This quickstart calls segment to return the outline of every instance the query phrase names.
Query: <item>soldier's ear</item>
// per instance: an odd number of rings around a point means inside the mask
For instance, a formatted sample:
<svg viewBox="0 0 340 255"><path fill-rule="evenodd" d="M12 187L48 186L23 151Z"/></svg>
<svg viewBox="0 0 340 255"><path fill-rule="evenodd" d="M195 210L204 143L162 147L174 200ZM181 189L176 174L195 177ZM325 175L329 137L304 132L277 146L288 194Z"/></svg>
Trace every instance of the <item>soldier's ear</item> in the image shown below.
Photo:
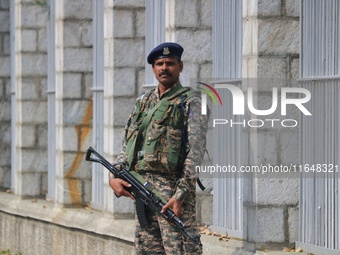
<svg viewBox="0 0 340 255"><path fill-rule="evenodd" d="M180 68L180 72L182 72L184 67L183 62L181 61L179 62Z"/></svg>

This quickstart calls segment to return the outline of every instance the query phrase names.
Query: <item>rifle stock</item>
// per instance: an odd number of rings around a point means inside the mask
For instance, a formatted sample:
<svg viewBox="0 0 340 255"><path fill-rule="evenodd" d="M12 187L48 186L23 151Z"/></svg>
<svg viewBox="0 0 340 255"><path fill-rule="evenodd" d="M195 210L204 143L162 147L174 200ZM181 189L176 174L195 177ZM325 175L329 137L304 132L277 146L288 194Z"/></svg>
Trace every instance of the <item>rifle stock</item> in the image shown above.
<svg viewBox="0 0 340 255"><path fill-rule="evenodd" d="M131 184L131 187L128 191L138 200L144 203L144 205L148 207L152 210L158 213L170 223L171 223L185 235L193 241L200 245L202 245L200 241L200 234L194 235L190 234L186 229L186 227L183 222L179 219L171 209L167 209L164 213L161 213L161 209L166 203L165 199L150 183L143 179L143 177L134 171L129 171L123 167L119 170L113 165L107 161L104 157L91 147L89 147L86 154L86 160L102 164L106 168L117 178L123 179L125 181ZM137 210L137 215L142 227L147 227L147 218L143 212ZM97 157L92 157L92 154ZM141 207L140 204L137 209Z"/></svg>

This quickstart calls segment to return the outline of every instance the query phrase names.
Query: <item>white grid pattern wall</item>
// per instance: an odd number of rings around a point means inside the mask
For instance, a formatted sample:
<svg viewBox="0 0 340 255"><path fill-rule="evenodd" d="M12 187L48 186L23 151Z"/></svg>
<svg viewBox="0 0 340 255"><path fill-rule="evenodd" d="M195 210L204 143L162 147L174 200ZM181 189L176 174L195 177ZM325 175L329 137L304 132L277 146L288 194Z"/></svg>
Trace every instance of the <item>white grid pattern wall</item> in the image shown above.
<svg viewBox="0 0 340 255"><path fill-rule="evenodd" d="M166 0L146 0L146 23L145 34L146 32L145 39L145 52L147 53L149 52L160 43L164 42L165 38L165 32L166 26L165 22L166 8ZM145 83L144 87L156 87L157 83L151 68L146 62Z"/></svg>
<svg viewBox="0 0 340 255"><path fill-rule="evenodd" d="M12 134L16 134L16 120L15 116L16 112L16 71L15 73L16 63L15 55L16 49L15 47L16 43L16 38L15 34L16 30L16 24L15 22L17 13L15 7L15 1L10 1L10 6L11 18L10 22L11 44L11 97L11 133L12 131L11 138L11 188L12 192L15 192L16 186L16 136Z"/></svg>
<svg viewBox="0 0 340 255"><path fill-rule="evenodd" d="M340 138L339 134L340 126L340 75L339 55L340 51L340 2L336 0L303 0L301 6L301 68L300 73L301 86L311 92L312 97L307 106L313 116L302 116L301 136L301 163L303 167L306 163L310 166L319 164L340 165ZM326 174L314 173L302 173L300 185L300 242L311 250L325 254L338 254L340 247L340 197L339 193L340 183L339 174L334 170Z"/></svg>
<svg viewBox="0 0 340 255"><path fill-rule="evenodd" d="M94 52L93 65L94 69L93 76L93 85L92 89L93 93L93 145L99 153L103 154L104 144L104 0L93 1L94 14L93 25L93 46ZM106 173L101 164L92 163L92 197L91 206L95 208L102 208L104 201L104 191L103 187L104 177L104 171Z"/></svg>
<svg viewBox="0 0 340 255"><path fill-rule="evenodd" d="M55 36L56 32L55 21L55 0L50 0L50 17L48 27L48 87L47 91L48 111L48 188L47 198L54 200L56 195L55 189L56 189L56 131L56 118L55 114L56 110L56 98L55 94L56 90L55 88L56 80L55 82L56 73L55 56L56 40Z"/></svg>
<svg viewBox="0 0 340 255"><path fill-rule="evenodd" d="M223 83L230 79L237 79L241 77L242 49L242 1L234 0L214 0L213 5L213 78L219 80L219 83ZM212 230L223 233L238 237L242 237L242 205L243 201L242 196L242 180L237 175L229 176L218 176L213 180L214 190L213 207L214 213ZM214 147L214 164L239 166L240 162L240 152L241 136L239 128L225 129L227 128L214 128L213 141ZM222 98L223 103L223 107L213 107L213 116L224 116L228 119L234 119L231 114L226 112L226 109L232 109L231 103L232 103L231 95L224 90L218 90ZM226 141L224 144L219 141ZM219 86L215 82L216 88ZM230 106L226 106L229 102Z"/></svg>

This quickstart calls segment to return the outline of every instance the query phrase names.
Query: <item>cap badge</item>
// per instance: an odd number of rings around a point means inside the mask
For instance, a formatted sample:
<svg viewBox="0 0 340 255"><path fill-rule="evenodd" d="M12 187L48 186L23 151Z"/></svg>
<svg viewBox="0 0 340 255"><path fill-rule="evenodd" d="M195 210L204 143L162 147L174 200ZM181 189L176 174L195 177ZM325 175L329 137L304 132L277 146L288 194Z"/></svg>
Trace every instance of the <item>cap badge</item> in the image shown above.
<svg viewBox="0 0 340 255"><path fill-rule="evenodd" d="M170 52L168 47L164 47L163 50L163 55L169 55L170 53Z"/></svg>

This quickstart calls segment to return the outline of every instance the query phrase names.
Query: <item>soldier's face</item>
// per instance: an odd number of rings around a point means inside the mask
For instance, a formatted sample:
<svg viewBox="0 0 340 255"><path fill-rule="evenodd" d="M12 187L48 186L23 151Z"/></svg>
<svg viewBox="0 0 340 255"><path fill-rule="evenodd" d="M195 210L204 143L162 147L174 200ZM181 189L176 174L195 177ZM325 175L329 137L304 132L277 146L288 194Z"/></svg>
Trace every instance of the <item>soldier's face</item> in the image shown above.
<svg viewBox="0 0 340 255"><path fill-rule="evenodd" d="M167 87L171 87L172 86L179 80L179 76L183 69L183 63L179 60L175 58L163 58L155 60L155 61L152 66L155 76L159 83Z"/></svg>

